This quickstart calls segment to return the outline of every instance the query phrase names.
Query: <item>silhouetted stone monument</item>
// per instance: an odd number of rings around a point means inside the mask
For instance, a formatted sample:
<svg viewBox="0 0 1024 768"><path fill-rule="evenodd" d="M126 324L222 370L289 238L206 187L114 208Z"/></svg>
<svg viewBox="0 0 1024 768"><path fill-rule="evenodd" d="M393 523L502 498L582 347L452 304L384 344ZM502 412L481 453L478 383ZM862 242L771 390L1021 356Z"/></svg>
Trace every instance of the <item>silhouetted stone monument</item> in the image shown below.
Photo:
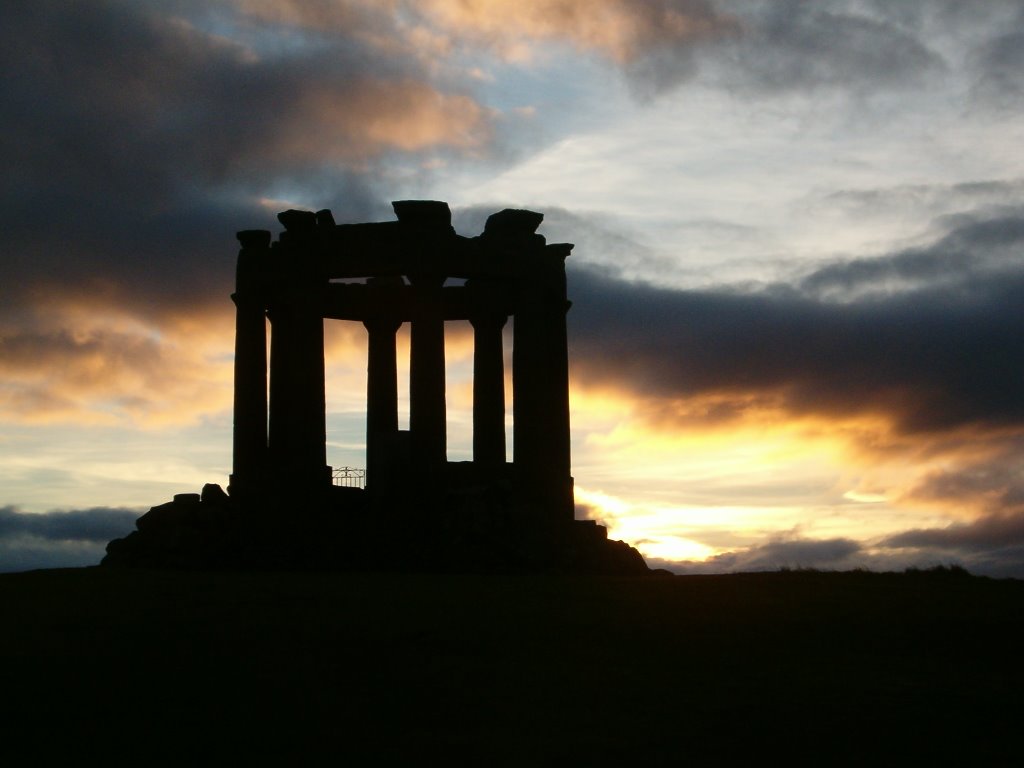
<svg viewBox="0 0 1024 768"><path fill-rule="evenodd" d="M138 533L111 543L105 563L218 566L371 567L391 566L430 569L557 568L596 570L647 570L638 552L622 543L608 541L604 527L575 519L570 454L565 260L573 245L548 243L536 232L543 214L507 209L489 216L483 234L469 239L454 233L448 204L436 201L395 201L396 222L337 225L330 211L286 211L277 216L285 229L275 242L267 230L242 231L237 265L233 466L227 495L206 488L202 497L184 493L141 518ZM368 333L365 488L335 487L326 458L324 319L359 321ZM468 320L474 334L472 462L447 461L444 321ZM411 324L409 430L399 430L395 333L405 323ZM503 328L512 319L513 461L506 458Z"/></svg>

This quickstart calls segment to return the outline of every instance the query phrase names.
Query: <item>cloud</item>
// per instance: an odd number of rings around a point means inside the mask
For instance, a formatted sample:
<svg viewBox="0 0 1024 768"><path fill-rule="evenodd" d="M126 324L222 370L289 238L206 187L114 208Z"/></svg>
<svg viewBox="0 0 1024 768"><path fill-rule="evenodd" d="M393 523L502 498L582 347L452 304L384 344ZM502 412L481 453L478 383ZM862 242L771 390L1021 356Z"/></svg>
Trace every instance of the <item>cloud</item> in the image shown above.
<svg viewBox="0 0 1024 768"><path fill-rule="evenodd" d="M609 527L609 521L601 514L601 510L596 504L583 502L576 500L574 507L574 518L578 520L591 520L606 527Z"/></svg>
<svg viewBox="0 0 1024 768"><path fill-rule="evenodd" d="M972 219L980 221L1018 216L1024 208L1024 178L1000 178L950 184L901 184L880 188L841 189L822 195L816 194L801 202L802 211L820 221L831 221L835 228L857 227L875 233L880 240L883 232L891 231L897 236L906 238L906 222L932 222L925 234L917 236L933 239Z"/></svg>
<svg viewBox="0 0 1024 768"><path fill-rule="evenodd" d="M0 330L0 374L5 382L0 390L0 404L6 421L111 424L127 421L139 425L192 422L201 416L228 408L231 396L231 328L218 323L222 338L211 338L208 330L175 333L173 328L139 327L137 323L120 329L95 323L72 330L58 327L44 332L33 328Z"/></svg>
<svg viewBox="0 0 1024 768"><path fill-rule="evenodd" d="M482 51L514 64L528 65L564 52L567 47L578 53L594 54L618 67L638 95L652 96L691 78L697 71L696 51L702 46L736 33L737 23L730 15L719 12L709 0L427 0L401 3L399 15L415 19L405 25L405 39L433 53L457 58L460 53L472 56Z"/></svg>
<svg viewBox="0 0 1024 768"><path fill-rule="evenodd" d="M582 386L611 386L666 403L714 395L735 411L768 408L784 414L836 417L862 415L882 416L903 434L935 433L965 428L1018 429L1024 426L1024 340L1018 332L1024 322L1024 271L1012 256L1024 241L1023 218L968 222L932 245L915 251L821 267L794 286L776 285L752 293L724 289L672 290L576 268L570 282L574 307L569 317L575 379ZM884 291L871 290L892 274L900 277L902 284Z"/></svg>
<svg viewBox="0 0 1024 768"><path fill-rule="evenodd" d="M248 228L278 228L273 214L294 202L263 204L263 198L316 197L317 207L333 207L339 220L367 220L385 211L373 174L393 159L436 152L480 156L493 140L494 115L457 82L433 80L416 55L383 49L379 43L385 19L368 4L355 3L344 30L326 43L295 39L285 28L247 24L229 4L114 2L74 4L44 1L30 5L5 4L0 12L0 64L7 75L0 84L0 156L6 169L0 184L0 224L5 236L4 279L0 284L0 406L8 420L159 423L192 419L224 407L230 395L223 376L230 355L235 231Z"/></svg>
<svg viewBox="0 0 1024 768"><path fill-rule="evenodd" d="M230 5L247 19L272 26L284 25L324 34L342 33L351 34L353 30L371 29L376 31L389 26L393 3L381 3L368 0L231 0Z"/></svg>
<svg viewBox="0 0 1024 768"><path fill-rule="evenodd" d="M965 47L975 46L969 58L979 89L1008 101L1016 91L1014 76L1021 64L1015 30L1021 11L1011 0L966 9L962 3L897 4L865 0L826 0L814 3L790 0L431 0L376 3L366 0L319 1L235 0L229 5L243 22L273 29L289 29L306 38L356 40L371 50L419 60L424 67L449 73L458 69L460 56L496 55L511 63L530 64L565 46L606 59L621 69L638 95L661 94L707 70L712 83L749 94L774 95L825 89L864 93L916 86L960 63Z"/></svg>
<svg viewBox="0 0 1024 768"><path fill-rule="evenodd" d="M1024 203L1024 179L1012 178L1008 179L996 179L948 184L904 184L878 189L841 189L827 194L824 199L829 203L841 206L851 215L878 215L895 207L901 215L913 214L917 217L926 217L956 211L965 211L1016 203L1018 205Z"/></svg>
<svg viewBox="0 0 1024 768"><path fill-rule="evenodd" d="M203 288L205 279L230 275L230 258L217 257L234 249L233 231L269 220L256 203L259 196L304 185L332 187L332 200L343 194L348 201L338 215L367 212L379 200L362 175L388 155L433 150L483 152L491 139L492 114L465 91L428 82L413 59L384 55L352 34L329 45L280 48L260 37L260 48L208 32L185 17L159 12L161 7L131 3L77 4L42 2L30 6L6 5L0 17L0 59L6 73L0 94L7 107L0 117L5 175L0 190L2 216L12 272L3 292L11 293L14 280L22 293L26 281L91 286L102 281L125 284L152 297L148 285L157 273L191 289ZM180 292L179 305L195 299Z"/></svg>
<svg viewBox="0 0 1024 768"><path fill-rule="evenodd" d="M860 566L855 558L862 550L861 544L848 538L810 539L786 536L771 539L762 544L713 556L704 561L684 561L680 562L660 561L648 563L653 567L666 567L678 573L722 573L778 570L784 568L848 569Z"/></svg>
<svg viewBox="0 0 1024 768"><path fill-rule="evenodd" d="M947 223L953 225L952 230L937 241L924 247L908 249L879 258L855 259L820 267L801 281L799 288L809 295L843 299L900 294L923 286L954 289L961 287L969 289L971 283L985 280L1004 272L1016 270L1015 257L1024 243L1024 208L1001 215L967 213L947 217Z"/></svg>
<svg viewBox="0 0 1024 768"><path fill-rule="evenodd" d="M426 18L443 30L478 44L485 44L513 58L527 55L524 45L532 47L538 43L566 41L582 49L596 51L620 64L627 65L649 55L654 51L728 33L735 25L730 18L716 12L712 4L703 0L643 0L636 2L621 0L470 0L427 0L418 4Z"/></svg>
<svg viewBox="0 0 1024 768"><path fill-rule="evenodd" d="M727 87L760 94L775 94L823 89L869 92L910 85L943 71L946 66L941 56L918 37L915 30L904 25L898 13L867 4L842 2L806 3L799 0L774 0L770 2L743 2L725 4L739 19L741 33L713 51L712 60L721 83Z"/></svg>
<svg viewBox="0 0 1024 768"><path fill-rule="evenodd" d="M0 539L8 539L21 536L28 536L49 541L106 542L114 538L122 537L132 530L140 511L122 508L98 507L80 510L55 510L45 513L22 513L15 507L9 505L0 507Z"/></svg>
<svg viewBox="0 0 1024 768"><path fill-rule="evenodd" d="M1024 550L1024 473L1020 466L1021 451L1024 446L1024 438L1018 436L1002 438L988 453L973 460L965 459L952 466L929 473L907 494L908 500L923 502L952 510L960 520L942 527L916 528L891 536L881 542L881 546L893 549L932 550L952 552L970 561L984 560L989 564L1005 560L1007 551Z"/></svg>
<svg viewBox="0 0 1024 768"><path fill-rule="evenodd" d="M156 425L186 422L225 410L230 401L231 287L238 228L277 228L272 214L289 206L332 207L339 221L384 220L394 187L422 181L423 166L505 157L508 117L482 99L487 66L527 69L532 83L546 56L600 59L621 70L638 93L661 93L701 73L744 96L904 89L928 84L970 47L969 72L986 98L1013 103L1020 63L1010 17L956 3L916 4L580 0L494 2L345 0L314 2L253 0L69 3L44 0L0 8L1 113L0 223L5 235L4 276L0 289L0 408L7 421ZM908 209L942 216L943 235L911 248L824 265L783 285L681 291L622 279L659 270L665 257L652 248L638 249L606 227L587 231L604 272L571 264L573 356L577 383L626 391L653 422L667 426L724 425L759 411L782 415L877 415L910 437L970 438L1000 462L994 435L1010 440L1021 428L1021 199L1019 179L937 189L852 190L831 200L840 207L886 209L902 193ZM913 498L929 505L959 500L972 516L997 516L1017 493L1009 464L928 478ZM716 231L719 241L760 235L699 217L687 225ZM550 227L579 231L580 215L551 210ZM502 99L522 81L499 80ZM57 541L22 530L35 543ZM62 539L64 547L95 545Z"/></svg>
<svg viewBox="0 0 1024 768"><path fill-rule="evenodd" d="M805 568L828 571L838 571L862 569L881 572L957 567L964 568L973 574L998 578L1024 578L1024 546L1004 546L974 553L942 548L872 549L848 539L813 540L801 539L786 542L771 542L725 553L703 560L674 561L647 557L649 567L666 569L679 574L717 574Z"/></svg>
<svg viewBox="0 0 1024 768"><path fill-rule="evenodd" d="M969 507L972 512L996 517L1010 513L1024 514L1024 474L1019 461L1024 445L1024 437L1017 434L990 440L988 444L989 449L974 459L966 458L953 468L945 468L928 474L908 493L911 498L932 502L941 502L958 507Z"/></svg>
<svg viewBox="0 0 1024 768"><path fill-rule="evenodd" d="M0 572L12 572L43 568L78 567L98 564L103 556L106 544L113 539L122 537L131 532L141 511L121 508L100 507L78 510L58 510L37 514L23 513L13 506L0 507Z"/></svg>
<svg viewBox="0 0 1024 768"><path fill-rule="evenodd" d="M105 553L105 545L97 542L65 541L45 541L31 537L22 537L9 539L0 539L0 572L7 573L43 569L93 566L99 564Z"/></svg>
<svg viewBox="0 0 1024 768"><path fill-rule="evenodd" d="M979 64L985 72L986 86L990 87L1006 96L1021 93L1020 77L1024 72L1024 54L1021 49L1024 42L1024 34L1019 31L1010 31L989 41L979 53Z"/></svg>
<svg viewBox="0 0 1024 768"><path fill-rule="evenodd" d="M378 51L419 58L425 68L446 73L458 69L460 57L473 58L482 52L517 65L529 65L567 47L578 53L594 54L618 66L641 93L655 94L690 77L696 70L694 49L704 43L735 34L738 25L730 15L718 12L710 0L418 0L384 4L358 0L304 3L269 0L236 0L234 5L246 20L265 25L285 25L313 38L354 37ZM468 72L481 72L470 65Z"/></svg>
<svg viewBox="0 0 1024 768"><path fill-rule="evenodd" d="M67 177L107 169L92 182L113 189L143 179L155 195L184 175L212 183L241 174L260 176L288 167L320 167L326 162L346 163L390 148L417 149L427 145L479 145L487 135L466 135L468 125L484 132L486 115L466 94L439 91L419 73L415 60L386 57L353 34L326 47L309 45L283 51L264 41L242 43L206 32L183 17L157 14L129 2L86 7L42 2L23 15L8 9L5 63L24 80L8 84L6 96L25 109L7 115L5 128L16 130L34 166L50 160L52 169ZM66 121L49 123L56 131L40 136L31 130L54 117ZM77 163L63 163L74 150L88 150ZM437 109L447 113L449 126L439 125ZM397 126L401 115L406 131Z"/></svg>
<svg viewBox="0 0 1024 768"><path fill-rule="evenodd" d="M1019 497L1000 509L997 503L1000 497L1000 488L1005 486L1005 478L977 476L970 480L970 491L962 485L957 491L968 509L976 507L979 500L989 502L993 510L969 522L955 522L945 526L910 529L888 537L878 543L882 556L906 559L926 565L947 562L956 562L974 573L999 577L1024 578L1024 508ZM1021 482L1019 476L1014 479L1015 493L1019 493Z"/></svg>
<svg viewBox="0 0 1024 768"><path fill-rule="evenodd" d="M893 548L923 548L973 552L982 552L1005 549L1009 547L1024 548L1024 514L1018 513L1009 514L992 514L970 523L956 523L946 527L909 530L888 538L882 542L882 546Z"/></svg>
<svg viewBox="0 0 1024 768"><path fill-rule="evenodd" d="M974 94L978 101L1014 113L1019 107L1020 98L1024 93L1021 78L1024 74L1024 33L1020 32L1024 19L1024 10L1018 2L994 3L989 11L1000 13L999 23L993 25L994 34L985 36L977 43L968 56L968 63L975 77L973 85Z"/></svg>

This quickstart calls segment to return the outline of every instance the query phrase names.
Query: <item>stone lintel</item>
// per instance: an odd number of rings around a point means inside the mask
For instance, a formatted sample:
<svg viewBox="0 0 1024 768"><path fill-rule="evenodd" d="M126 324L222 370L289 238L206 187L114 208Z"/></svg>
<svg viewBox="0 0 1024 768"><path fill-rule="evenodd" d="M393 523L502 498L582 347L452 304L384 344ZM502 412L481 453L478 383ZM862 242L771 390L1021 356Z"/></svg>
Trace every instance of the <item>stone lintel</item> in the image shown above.
<svg viewBox="0 0 1024 768"><path fill-rule="evenodd" d="M417 298L414 286L400 284L394 285L346 284L332 283L326 286L324 293L325 298L322 313L325 318L362 322L377 317L392 319L400 323L413 321L417 313ZM481 312L505 316L512 314L512 304L507 291L478 292L474 287L468 286L446 286L438 289L439 312L442 320L471 320Z"/></svg>
<svg viewBox="0 0 1024 768"><path fill-rule="evenodd" d="M392 206L397 218L402 224L420 229L448 231L451 227L451 213L448 204L442 201L421 200L392 201Z"/></svg>

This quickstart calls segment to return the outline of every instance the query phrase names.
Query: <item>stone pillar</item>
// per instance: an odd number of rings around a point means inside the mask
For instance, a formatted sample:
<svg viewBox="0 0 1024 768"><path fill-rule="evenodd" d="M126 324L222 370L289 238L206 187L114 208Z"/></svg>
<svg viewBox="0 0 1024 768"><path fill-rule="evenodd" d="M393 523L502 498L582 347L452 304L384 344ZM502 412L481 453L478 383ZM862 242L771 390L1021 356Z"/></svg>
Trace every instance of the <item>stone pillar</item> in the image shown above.
<svg viewBox="0 0 1024 768"><path fill-rule="evenodd" d="M571 472L566 313L570 305L567 300L564 261L571 246L546 246L538 249L529 260L534 268L520 278L519 297L514 321L513 372L514 461L525 496L536 500L538 508L555 508L555 519L572 521L574 513Z"/></svg>
<svg viewBox="0 0 1024 768"><path fill-rule="evenodd" d="M330 481L326 469L326 444L323 321L318 315L294 306L272 308L269 315L271 321L270 456L274 468L285 481L305 487L309 485L318 486Z"/></svg>
<svg viewBox="0 0 1024 768"><path fill-rule="evenodd" d="M297 221L285 214L301 214L305 212L288 212L279 216L288 229L273 252L274 287L268 314L271 325L269 456L272 470L290 489L310 491L330 485L330 471L326 464L325 382L323 317L323 292L326 281L318 272L316 254L306 227L315 226L314 214L309 214L310 223L303 217Z"/></svg>
<svg viewBox="0 0 1024 768"><path fill-rule="evenodd" d="M231 297L236 306L236 324L234 370L233 445L233 470L229 480L229 491L237 496L258 493L266 471L267 431L267 373L266 328L264 283L271 236L269 231L251 230L237 233L243 249L239 253L236 275L236 291Z"/></svg>
<svg viewBox="0 0 1024 768"><path fill-rule="evenodd" d="M388 464L388 446L393 445L398 431L397 396L396 333L401 323L392 319L378 318L364 320L368 335L366 469L366 488L372 491L385 486L389 479Z"/></svg>
<svg viewBox="0 0 1024 768"><path fill-rule="evenodd" d="M412 457L415 468L429 478L438 478L443 471L446 460L446 412L444 322L441 290L445 278L432 275L410 276L414 291L414 308L411 326L410 379L410 425Z"/></svg>
<svg viewBox="0 0 1024 768"><path fill-rule="evenodd" d="M498 467L506 462L505 433L504 364L503 354L502 331L507 319L506 315L482 313L470 318L474 331L473 402L473 462L484 467Z"/></svg>

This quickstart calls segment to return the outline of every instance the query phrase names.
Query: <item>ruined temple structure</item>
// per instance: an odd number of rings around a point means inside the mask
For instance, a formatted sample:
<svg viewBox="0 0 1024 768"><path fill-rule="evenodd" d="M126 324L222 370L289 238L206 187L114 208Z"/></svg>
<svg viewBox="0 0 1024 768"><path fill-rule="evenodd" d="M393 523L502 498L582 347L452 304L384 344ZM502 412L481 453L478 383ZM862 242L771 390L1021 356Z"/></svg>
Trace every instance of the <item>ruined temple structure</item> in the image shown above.
<svg viewBox="0 0 1024 768"><path fill-rule="evenodd" d="M277 216L284 228L276 241L264 229L238 232L241 248L237 264L233 468L227 493L209 484L201 494L182 494L139 519L137 533L111 543L105 563L208 567L408 568L440 570L541 569L646 572L640 553L621 542L609 541L602 525L575 520L570 455L565 261L573 245L548 243L536 232L543 214L509 209L491 215L479 237L456 235L447 203L435 201L393 202L396 221L337 225L330 211L286 211ZM324 319L355 321L364 325L368 337L365 488L335 487L326 457ZM447 460L444 323L453 320L469 321L474 335L472 462ZM409 429L399 430L395 333L405 322L410 324ZM513 456L506 455L503 329L511 319Z"/></svg>

